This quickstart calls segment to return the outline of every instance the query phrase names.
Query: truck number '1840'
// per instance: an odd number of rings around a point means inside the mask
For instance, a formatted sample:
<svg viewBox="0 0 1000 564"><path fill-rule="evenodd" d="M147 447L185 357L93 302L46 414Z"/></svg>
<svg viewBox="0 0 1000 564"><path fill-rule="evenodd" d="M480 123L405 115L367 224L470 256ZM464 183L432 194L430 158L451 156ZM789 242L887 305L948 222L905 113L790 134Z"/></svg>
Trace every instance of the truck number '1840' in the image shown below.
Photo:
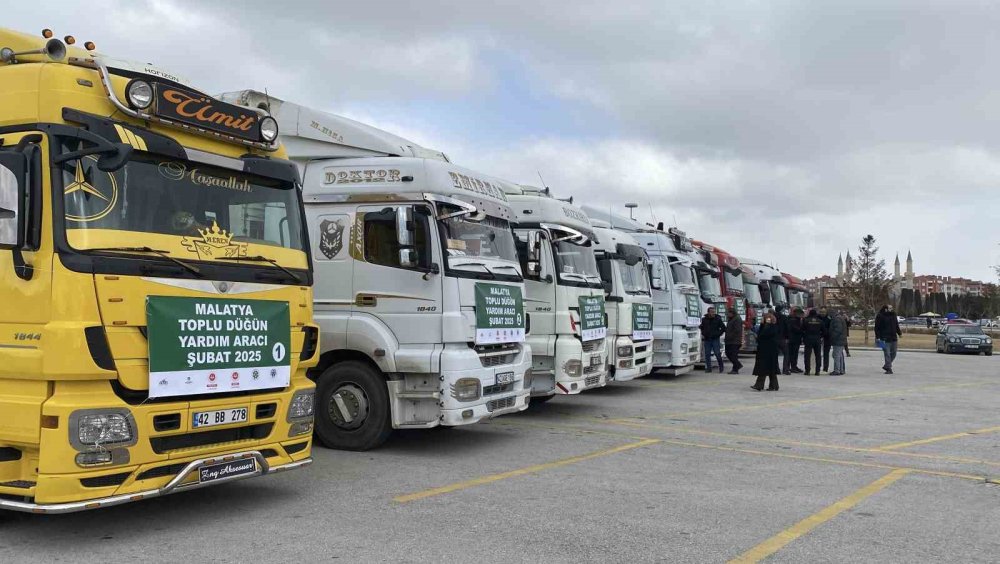
<svg viewBox="0 0 1000 564"><path fill-rule="evenodd" d="M421 312L432 312L436 311L437 307L438 306L418 306L416 311Z"/></svg>

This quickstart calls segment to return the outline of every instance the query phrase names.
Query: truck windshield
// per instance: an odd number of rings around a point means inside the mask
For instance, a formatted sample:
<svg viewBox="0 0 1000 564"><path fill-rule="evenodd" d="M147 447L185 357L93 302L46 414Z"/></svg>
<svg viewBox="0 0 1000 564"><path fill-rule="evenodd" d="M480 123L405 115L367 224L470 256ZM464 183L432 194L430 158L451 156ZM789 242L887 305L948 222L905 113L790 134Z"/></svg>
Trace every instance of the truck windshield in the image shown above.
<svg viewBox="0 0 1000 564"><path fill-rule="evenodd" d="M692 273L692 270L690 266L678 263L675 263L670 266L673 278L675 284L684 284L693 285L695 284Z"/></svg>
<svg viewBox="0 0 1000 564"><path fill-rule="evenodd" d="M67 240L73 248L81 250L119 246L147 245L183 259L210 261L234 257L265 256L286 266L308 268L304 245L299 191L294 184L217 167L145 154L136 154L123 168L114 172L103 172L96 166L97 158L88 156L62 163L63 201Z"/></svg>
<svg viewBox="0 0 1000 564"><path fill-rule="evenodd" d="M579 245L566 241L552 243L555 256L555 260L560 282L572 285L583 285L588 287L601 288L599 273L594 252L592 247Z"/></svg>
<svg viewBox="0 0 1000 564"><path fill-rule="evenodd" d="M702 295L717 296L721 296L721 289L719 281L716 274L714 274L707 272L698 272L698 279Z"/></svg>
<svg viewBox="0 0 1000 564"><path fill-rule="evenodd" d="M743 290L742 276L739 274L734 274L727 270L723 270L727 289L732 292L733 291L742 292Z"/></svg>
<svg viewBox="0 0 1000 564"><path fill-rule="evenodd" d="M805 307L806 303L805 294L798 290L788 290L788 297L790 304L794 306Z"/></svg>
<svg viewBox="0 0 1000 564"><path fill-rule="evenodd" d="M482 272L482 266L474 266L474 264L482 265L482 262L474 263L463 259L491 259L510 263L510 270L502 270L496 273L520 276L516 249L510 224L505 220L488 216L481 221L470 221L463 216L458 216L441 221L449 268Z"/></svg>
<svg viewBox="0 0 1000 564"><path fill-rule="evenodd" d="M750 282L745 282L743 285L746 298L751 304L763 304L761 293L758 285Z"/></svg>
<svg viewBox="0 0 1000 564"><path fill-rule="evenodd" d="M616 262L622 279L624 291L628 294L633 295L649 295L650 287L647 273L646 262L640 261L631 266L624 261L620 260Z"/></svg>
<svg viewBox="0 0 1000 564"><path fill-rule="evenodd" d="M779 284L775 283L770 283L769 286L771 293L772 305L781 304L788 304L789 302L783 286Z"/></svg>

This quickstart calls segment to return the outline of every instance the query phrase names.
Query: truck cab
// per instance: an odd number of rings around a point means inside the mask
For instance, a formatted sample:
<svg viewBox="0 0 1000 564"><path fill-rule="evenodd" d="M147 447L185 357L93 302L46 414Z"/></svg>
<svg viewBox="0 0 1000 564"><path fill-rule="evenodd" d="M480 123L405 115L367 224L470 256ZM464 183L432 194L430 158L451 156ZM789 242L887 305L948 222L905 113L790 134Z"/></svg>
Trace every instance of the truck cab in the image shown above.
<svg viewBox="0 0 1000 564"><path fill-rule="evenodd" d="M316 435L326 447L365 451L381 445L394 430L466 425L528 408L531 351L525 343L524 283L511 226L514 215L506 193L515 185L451 163L445 155L370 126L251 91L223 94L224 98L248 107L267 106L279 121L290 156L300 164L316 277L315 316L322 330L319 363L309 374L317 383Z"/></svg>
<svg viewBox="0 0 1000 564"><path fill-rule="evenodd" d="M585 390L605 386L608 380L607 315L605 309L605 295L595 255L596 234L587 215L570 201L559 200L551 197L548 190L524 185L509 190L507 197L516 216L515 232L518 239L518 252L525 274L526 308L530 317L531 328L528 340L532 353L531 396L543 402L558 394L577 394Z"/></svg>
<svg viewBox="0 0 1000 564"><path fill-rule="evenodd" d="M804 310L808 307L809 297L809 293L806 287L798 277L785 273L780 273L785 282L785 286L789 303L792 308L798 307Z"/></svg>
<svg viewBox="0 0 1000 564"><path fill-rule="evenodd" d="M718 314L724 316L727 308L733 307L742 320L747 320L747 314L744 287L743 283L741 265L738 259L724 250L706 243L695 241L695 245L702 250L705 255L714 259L714 264L719 268L716 276L719 286L724 305L722 309L717 309Z"/></svg>
<svg viewBox="0 0 1000 564"><path fill-rule="evenodd" d="M752 268L747 265L741 263L741 268L747 314L744 320L745 335L744 342L741 352L746 353L755 353L757 348L756 330L765 310L765 306L760 289L760 280Z"/></svg>
<svg viewBox="0 0 1000 564"><path fill-rule="evenodd" d="M759 287L762 303L772 309L781 308L787 311L790 304L785 288L787 281L777 269L758 259L739 257L740 263L751 269L759 281Z"/></svg>
<svg viewBox="0 0 1000 564"><path fill-rule="evenodd" d="M276 124L266 113L224 104L160 68L117 60L61 42L47 29L40 38L0 29L0 275L0 508L37 513L63 513L109 506L305 466L311 462L314 386L305 373L316 361L317 328L312 322L312 272L297 170L277 140Z"/></svg>
<svg viewBox="0 0 1000 564"><path fill-rule="evenodd" d="M629 233L612 228L610 223L592 218L596 237L595 250L599 272L604 287L608 328L610 378L616 381L626 381L648 375L652 368L653 342L653 307L649 277L649 260L644 250Z"/></svg>

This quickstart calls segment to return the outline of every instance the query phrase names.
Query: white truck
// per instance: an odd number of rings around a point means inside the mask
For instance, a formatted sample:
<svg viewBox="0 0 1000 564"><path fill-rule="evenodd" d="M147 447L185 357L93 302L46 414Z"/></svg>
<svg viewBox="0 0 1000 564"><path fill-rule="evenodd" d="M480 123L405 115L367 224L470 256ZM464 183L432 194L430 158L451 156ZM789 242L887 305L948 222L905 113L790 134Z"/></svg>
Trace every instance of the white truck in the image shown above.
<svg viewBox="0 0 1000 564"><path fill-rule="evenodd" d="M662 224L655 228L586 204L583 209L592 217L603 219L619 230L629 233L645 251L650 262L651 291L654 309L653 370L664 374L679 375L692 371L700 355L700 336L698 328L701 315L700 300L692 268L692 262L688 254L694 247L684 233L674 228L664 232Z"/></svg>
<svg viewBox="0 0 1000 564"><path fill-rule="evenodd" d="M545 401L557 394L576 394L585 390L606 385L608 373L607 319L603 287L594 252L595 233L587 215L570 201L559 200L550 196L548 190L529 186L518 186L506 195L516 216L515 232L518 238L518 252L525 275L526 303L531 327L528 342L532 351L531 392L533 401Z"/></svg>
<svg viewBox="0 0 1000 564"><path fill-rule="evenodd" d="M780 271L761 260L742 257L738 259L742 265L748 267L756 274L759 284L762 302L772 308L781 307L787 310L789 306L789 302L785 287L786 281Z"/></svg>
<svg viewBox="0 0 1000 564"><path fill-rule="evenodd" d="M610 378L616 381L626 381L647 375L651 372L653 357L653 306L648 272L649 260L644 250L628 232L612 228L609 222L591 218L597 240L594 248L605 295L608 329Z"/></svg>
<svg viewBox="0 0 1000 564"><path fill-rule="evenodd" d="M363 451L383 443L393 430L463 425L527 408L530 395L525 381L531 366L531 353L525 342L524 284L511 228L513 214L505 192L512 188L503 181L451 164L445 156L378 129L251 91L223 95L230 102L253 107L266 107L277 120L289 157L300 164L316 283L314 290L315 319L321 328L320 361L310 374L316 381L316 435L326 447Z"/></svg>

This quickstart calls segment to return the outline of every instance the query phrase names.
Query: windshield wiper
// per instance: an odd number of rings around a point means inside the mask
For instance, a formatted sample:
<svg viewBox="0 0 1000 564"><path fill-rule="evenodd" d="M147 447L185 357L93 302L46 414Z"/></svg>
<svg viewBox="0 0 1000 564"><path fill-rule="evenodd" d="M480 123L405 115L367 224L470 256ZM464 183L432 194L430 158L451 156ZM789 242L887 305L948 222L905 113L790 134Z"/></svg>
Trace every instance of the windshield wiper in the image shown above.
<svg viewBox="0 0 1000 564"><path fill-rule="evenodd" d="M565 273L561 273L561 276L566 278L577 277L583 281L585 283L589 283L589 280L585 275L577 273L569 273L563 272Z"/></svg>
<svg viewBox="0 0 1000 564"><path fill-rule="evenodd" d="M142 253L150 253L158 255L171 261L199 277L203 276L199 268L172 256L170 256L168 251L152 248L145 245L140 247L103 247L83 249L87 251L96 251L101 252L108 251Z"/></svg>
<svg viewBox="0 0 1000 564"><path fill-rule="evenodd" d="M275 260L271 258L260 255L254 255L256 256L234 257L219 257L215 260L247 261L250 262L264 262L278 268L287 274L297 282L302 283L303 281L297 274L286 268Z"/></svg>
<svg viewBox="0 0 1000 564"><path fill-rule="evenodd" d="M466 266L478 266L484 268L487 272L493 279L497 278L495 273L484 263L480 262L468 262L459 264L452 265L456 268L460 268Z"/></svg>

